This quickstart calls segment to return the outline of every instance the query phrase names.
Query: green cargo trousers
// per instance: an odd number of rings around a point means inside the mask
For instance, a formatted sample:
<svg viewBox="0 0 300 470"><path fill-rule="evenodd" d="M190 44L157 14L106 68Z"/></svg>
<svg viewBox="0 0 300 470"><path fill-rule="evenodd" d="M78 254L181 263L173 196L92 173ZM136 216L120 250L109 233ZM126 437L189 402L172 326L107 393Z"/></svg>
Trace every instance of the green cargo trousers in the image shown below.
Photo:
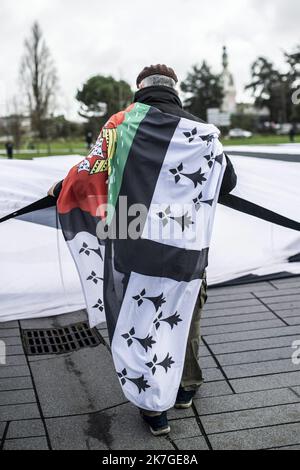
<svg viewBox="0 0 300 470"><path fill-rule="evenodd" d="M183 387L185 391L195 391L200 387L203 382L202 372L199 363L199 346L201 338L200 337L200 323L202 311L203 308L207 299L207 283L206 276L205 274L193 314L187 345L184 367L181 383L181 387Z"/></svg>

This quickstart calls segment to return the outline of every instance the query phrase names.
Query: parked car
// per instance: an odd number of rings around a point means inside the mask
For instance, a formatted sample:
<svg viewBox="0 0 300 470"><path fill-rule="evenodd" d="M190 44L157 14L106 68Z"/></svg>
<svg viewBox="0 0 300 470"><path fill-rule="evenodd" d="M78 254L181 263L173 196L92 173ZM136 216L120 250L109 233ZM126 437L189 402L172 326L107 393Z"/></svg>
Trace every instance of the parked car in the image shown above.
<svg viewBox="0 0 300 470"><path fill-rule="evenodd" d="M284 123L280 125L278 131L277 129L277 134L280 135L289 135L290 132L292 127L292 124L288 123Z"/></svg>
<svg viewBox="0 0 300 470"><path fill-rule="evenodd" d="M234 128L229 131L229 138L251 138L253 135L253 133L249 131L238 128Z"/></svg>

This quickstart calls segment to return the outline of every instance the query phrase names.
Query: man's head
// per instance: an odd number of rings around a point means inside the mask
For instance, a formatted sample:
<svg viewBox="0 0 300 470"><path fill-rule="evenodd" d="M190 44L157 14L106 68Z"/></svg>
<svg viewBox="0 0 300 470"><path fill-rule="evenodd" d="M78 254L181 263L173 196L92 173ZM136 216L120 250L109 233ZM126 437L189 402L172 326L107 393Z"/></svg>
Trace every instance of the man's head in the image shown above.
<svg viewBox="0 0 300 470"><path fill-rule="evenodd" d="M177 76L173 69L163 64L159 64L155 65L152 65L143 69L137 78L136 84L139 89L145 88L151 86L166 86L174 89L178 81Z"/></svg>

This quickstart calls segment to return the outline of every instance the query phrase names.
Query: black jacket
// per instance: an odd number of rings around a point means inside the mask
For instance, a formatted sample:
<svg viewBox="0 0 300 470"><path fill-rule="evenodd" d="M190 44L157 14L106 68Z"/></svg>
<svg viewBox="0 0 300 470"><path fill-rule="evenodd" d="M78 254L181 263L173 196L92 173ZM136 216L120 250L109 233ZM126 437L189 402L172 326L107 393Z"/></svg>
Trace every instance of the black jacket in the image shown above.
<svg viewBox="0 0 300 470"><path fill-rule="evenodd" d="M197 117L187 112L183 108L182 103L176 91L171 88L162 86L152 86L139 90L135 95L134 102L140 102L156 108L165 113L203 123L204 121ZM235 188L237 181L237 177L232 164L227 155L226 154L227 165L223 179L220 193L220 197L228 194Z"/></svg>

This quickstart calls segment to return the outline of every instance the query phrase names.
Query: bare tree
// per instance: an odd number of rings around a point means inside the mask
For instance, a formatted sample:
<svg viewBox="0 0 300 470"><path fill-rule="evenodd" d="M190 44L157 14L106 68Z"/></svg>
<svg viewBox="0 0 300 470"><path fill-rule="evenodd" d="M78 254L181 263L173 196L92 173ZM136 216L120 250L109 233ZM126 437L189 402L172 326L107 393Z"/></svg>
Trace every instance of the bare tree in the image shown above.
<svg viewBox="0 0 300 470"><path fill-rule="evenodd" d="M49 114L57 91L58 81L56 69L45 41L39 24L36 22L32 25L30 36L25 40L24 47L24 54L22 58L20 70L20 78L22 87L24 88L27 105L30 114L32 125L32 129L41 137L46 137L46 131L45 120Z"/></svg>

